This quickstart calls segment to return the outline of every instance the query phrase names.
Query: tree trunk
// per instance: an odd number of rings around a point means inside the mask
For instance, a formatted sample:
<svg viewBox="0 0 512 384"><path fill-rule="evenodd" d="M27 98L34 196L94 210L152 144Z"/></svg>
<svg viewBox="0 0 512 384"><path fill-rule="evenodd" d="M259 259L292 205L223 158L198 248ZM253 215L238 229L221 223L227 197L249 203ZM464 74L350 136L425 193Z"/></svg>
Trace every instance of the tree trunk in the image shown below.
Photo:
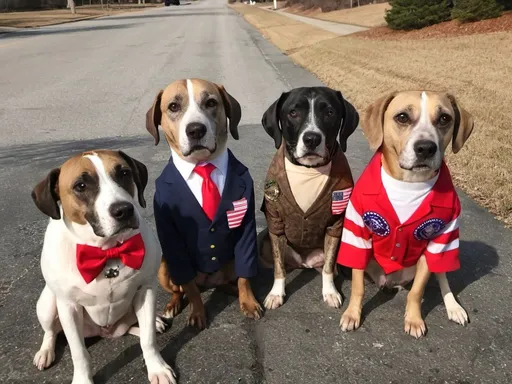
<svg viewBox="0 0 512 384"><path fill-rule="evenodd" d="M75 4L74 0L67 0L67 8L70 9L72 14L75 14L76 12L75 8Z"/></svg>

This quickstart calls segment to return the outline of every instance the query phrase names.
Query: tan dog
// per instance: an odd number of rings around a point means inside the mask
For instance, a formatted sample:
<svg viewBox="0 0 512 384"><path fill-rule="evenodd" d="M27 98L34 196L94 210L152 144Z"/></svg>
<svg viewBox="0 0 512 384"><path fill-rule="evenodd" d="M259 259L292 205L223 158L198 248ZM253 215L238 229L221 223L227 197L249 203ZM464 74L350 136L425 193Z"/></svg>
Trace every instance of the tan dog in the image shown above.
<svg viewBox="0 0 512 384"><path fill-rule="evenodd" d="M155 205L155 218L163 254L163 260L158 274L160 283L172 296L164 311L164 317L174 317L181 311L183 294L187 296L191 306L189 324L204 328L206 324L206 315L198 288L222 287L230 292L238 293L242 312L250 318L260 318L261 309L252 292L248 278L255 276L257 271L256 227L255 223L253 182L246 167L242 165L226 147L228 126L233 139L238 139L237 127L241 117L240 104L220 85L198 79L177 80L159 93L147 114L147 129L155 139L155 145L159 142L158 126L161 126L172 152L172 158L156 182ZM213 166L210 181L196 173L198 166ZM220 195L220 202L213 209L205 193L215 193Z"/></svg>
<svg viewBox="0 0 512 384"><path fill-rule="evenodd" d="M405 316L405 332L417 338L426 334L426 327L421 315L421 303L425 287L431 273L435 273L439 283L449 319L464 326L468 320L467 313L457 302L449 287L446 272L459 269L459 225L460 203L448 169L443 161L446 149L451 141L453 153L459 152L473 130L473 119L450 94L424 91L395 92L378 100L367 109L362 126L372 149L377 149L376 154L357 182L347 210L339 255L338 263L352 268L352 292L348 308L342 316L340 324L342 330L349 331L359 327L364 293L364 272L382 288L404 285L415 279L408 295Z"/></svg>

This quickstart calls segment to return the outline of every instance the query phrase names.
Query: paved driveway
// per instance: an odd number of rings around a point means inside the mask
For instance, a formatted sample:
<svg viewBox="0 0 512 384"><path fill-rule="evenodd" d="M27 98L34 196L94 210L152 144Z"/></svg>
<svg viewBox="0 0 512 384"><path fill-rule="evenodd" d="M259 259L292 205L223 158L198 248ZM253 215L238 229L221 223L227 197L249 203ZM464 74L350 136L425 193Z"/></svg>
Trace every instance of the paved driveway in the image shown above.
<svg viewBox="0 0 512 384"><path fill-rule="evenodd" d="M158 90L172 80L185 77L203 77L223 84L244 106L239 141L229 141L233 152L248 166L255 181L257 199L261 202L263 178L274 150L273 143L260 126L261 114L285 90L295 86L320 84L318 80L282 55L220 0L208 0L188 5L0 35L0 245L0 383L69 383L73 370L66 339L59 340L57 364L41 374L30 364L43 336L36 318L35 305L43 284L38 261L46 220L31 203L30 190L50 170L78 151L95 148L121 148L147 165L151 174L146 196L151 202L155 179L170 156L164 142L154 148L152 139L145 131L144 116ZM418 342L403 333L402 319L406 293L402 292L392 300L370 287L364 309L367 318L359 332L343 335L338 329L340 311L328 309L321 300L321 280L316 272L294 273L288 277L287 300L282 308L268 313L258 323L241 317L236 300L216 292L204 295L211 326L200 333L186 327L184 314L176 319L169 331L157 338L164 357L177 369L181 383L199 384L376 383L511 383L512 350L511 315L511 233L484 211L463 195L462 269L450 276L454 288L473 321L466 329L448 322L437 285L433 280L426 291L424 310L430 334ZM97 383L145 383L146 375L137 338L128 336L115 340L87 340ZM347 155L357 177L371 155L361 133L351 137ZM263 300L271 284L271 275L264 273L254 281L259 300ZM339 279L344 294L349 295L350 283ZM264 217L257 213L258 230L264 227ZM167 296L160 292L159 307L163 306ZM153 223L151 205L144 214Z"/></svg>

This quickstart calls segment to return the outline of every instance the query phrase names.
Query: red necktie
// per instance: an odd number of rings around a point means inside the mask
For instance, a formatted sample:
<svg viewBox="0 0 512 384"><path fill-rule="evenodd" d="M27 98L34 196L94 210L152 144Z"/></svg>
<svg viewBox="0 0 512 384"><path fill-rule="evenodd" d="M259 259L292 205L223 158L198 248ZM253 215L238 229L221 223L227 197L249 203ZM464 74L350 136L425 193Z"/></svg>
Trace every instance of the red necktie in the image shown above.
<svg viewBox="0 0 512 384"><path fill-rule="evenodd" d="M145 252L144 243L141 234L137 234L115 247L104 250L100 248L83 244L77 244L76 250L77 266L80 273L87 284L94 280L101 272L105 266L107 259L120 259L123 264L133 269L140 269L143 263Z"/></svg>
<svg viewBox="0 0 512 384"><path fill-rule="evenodd" d="M220 194L216 185L211 178L211 174L216 167L213 164L209 163L204 166L197 166L194 168L194 172L203 178L202 189L202 198L203 202L202 207L205 213L212 222L214 218L221 199Z"/></svg>

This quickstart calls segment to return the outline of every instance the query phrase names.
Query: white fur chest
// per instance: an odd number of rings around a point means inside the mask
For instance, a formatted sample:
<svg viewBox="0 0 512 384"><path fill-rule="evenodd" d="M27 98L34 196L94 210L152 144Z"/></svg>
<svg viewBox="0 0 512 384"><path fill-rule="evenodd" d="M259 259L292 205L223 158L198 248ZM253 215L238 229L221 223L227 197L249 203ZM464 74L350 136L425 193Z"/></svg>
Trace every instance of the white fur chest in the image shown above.
<svg viewBox="0 0 512 384"><path fill-rule="evenodd" d="M140 230L145 246L145 253L143 266L137 271L122 264L119 258L108 260L104 268L96 278L87 285L77 268L76 261L76 240L62 220L50 220L46 233L41 262L42 273L48 286L54 293L58 299L83 306L91 320L100 327L107 327L113 325L129 312L133 310L133 300L137 291L145 286L156 284L156 274L160 262L161 254L158 242L145 221L141 218ZM111 268L118 269L120 273L115 277L106 277L106 272Z"/></svg>

